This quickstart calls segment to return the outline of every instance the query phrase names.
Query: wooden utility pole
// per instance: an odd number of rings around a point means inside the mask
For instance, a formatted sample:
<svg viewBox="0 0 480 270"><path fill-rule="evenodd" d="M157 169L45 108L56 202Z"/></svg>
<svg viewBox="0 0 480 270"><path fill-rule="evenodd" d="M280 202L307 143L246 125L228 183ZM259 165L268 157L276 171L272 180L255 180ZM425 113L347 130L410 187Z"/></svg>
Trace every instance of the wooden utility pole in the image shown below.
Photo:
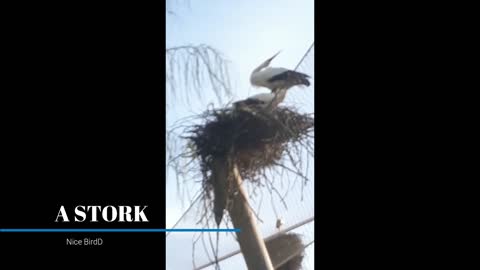
<svg viewBox="0 0 480 270"><path fill-rule="evenodd" d="M236 228L241 230L236 233L244 259L249 270L274 270L269 254L264 241L256 225L256 219L251 210L248 203L248 197L246 192L242 185L242 179L238 171L236 164L233 164L231 171L231 175L234 188L235 191L232 197L228 211L235 229Z"/></svg>

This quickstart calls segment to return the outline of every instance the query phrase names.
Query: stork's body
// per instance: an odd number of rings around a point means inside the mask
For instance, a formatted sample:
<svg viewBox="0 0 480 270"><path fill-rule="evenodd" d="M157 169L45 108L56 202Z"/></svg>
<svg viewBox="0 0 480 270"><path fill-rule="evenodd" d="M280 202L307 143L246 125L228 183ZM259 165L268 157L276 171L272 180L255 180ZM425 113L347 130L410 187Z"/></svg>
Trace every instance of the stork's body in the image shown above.
<svg viewBox="0 0 480 270"><path fill-rule="evenodd" d="M250 81L253 86L260 87L265 87L269 89L273 92L275 92L279 89L283 89L287 90L294 86L309 86L310 84L309 79L308 81L309 76L303 73L298 72L284 68L274 67L268 67L270 63L279 53L268 59L253 71L250 78Z"/></svg>
<svg viewBox="0 0 480 270"><path fill-rule="evenodd" d="M308 86L310 85L309 76L305 74L284 68L268 67L270 63L279 53L268 59L255 69L253 71L250 78L251 84L257 87L265 87L271 90L271 93L263 93L255 95L243 100L233 103L235 109L251 108L258 109L267 109L274 110L285 98L287 90L294 86L299 86L303 85Z"/></svg>
<svg viewBox="0 0 480 270"><path fill-rule="evenodd" d="M266 108L274 109L283 101L286 95L286 90L283 89L278 91L269 93L263 93L252 96L244 100L238 101L233 104L236 109L240 109L245 107L261 109L268 109Z"/></svg>

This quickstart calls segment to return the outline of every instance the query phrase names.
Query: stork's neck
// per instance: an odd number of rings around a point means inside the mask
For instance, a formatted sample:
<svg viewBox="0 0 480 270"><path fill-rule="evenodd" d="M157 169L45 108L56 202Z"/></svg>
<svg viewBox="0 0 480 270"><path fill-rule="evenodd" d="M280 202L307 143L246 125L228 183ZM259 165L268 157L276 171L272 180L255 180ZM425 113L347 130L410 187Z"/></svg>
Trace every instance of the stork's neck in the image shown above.
<svg viewBox="0 0 480 270"><path fill-rule="evenodd" d="M259 72L265 67L264 64L266 63L263 63L263 64L254 69L251 74L250 79L251 84L256 85L257 85L258 81L257 75L258 77L258 72Z"/></svg>
<svg viewBox="0 0 480 270"><path fill-rule="evenodd" d="M252 75L262 70L265 66L261 65L259 66L252 71Z"/></svg>
<svg viewBox="0 0 480 270"><path fill-rule="evenodd" d="M260 71L264 68L268 66L271 60L272 59L268 59L256 68L253 70L252 74L253 74Z"/></svg>

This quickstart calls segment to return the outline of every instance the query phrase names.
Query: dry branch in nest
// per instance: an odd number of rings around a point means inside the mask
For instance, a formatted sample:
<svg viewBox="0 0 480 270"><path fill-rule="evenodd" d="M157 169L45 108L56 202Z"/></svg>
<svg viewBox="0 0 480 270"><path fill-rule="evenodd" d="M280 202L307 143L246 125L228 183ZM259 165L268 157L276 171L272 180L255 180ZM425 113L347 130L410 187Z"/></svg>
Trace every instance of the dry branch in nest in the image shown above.
<svg viewBox="0 0 480 270"><path fill-rule="evenodd" d="M265 169L278 165L282 165L282 158L287 152L290 159L289 147L304 143L310 138L314 128L314 118L309 114L301 114L289 107L279 107L270 112L258 110L254 111L249 111L225 109L210 109L201 116L205 124L192 126L187 137L193 144L195 155L199 160L200 168L203 178L203 183L207 196L213 188L215 192L215 203L220 199L226 202L232 191L230 183L215 181L212 176L219 160L228 166L227 171L231 171L232 165L236 165L242 178L249 181L259 183L260 176L264 175ZM217 197L219 187L224 195L221 199ZM223 174L225 181L231 182L231 177ZM221 210L225 209L226 205L222 203Z"/></svg>
<svg viewBox="0 0 480 270"><path fill-rule="evenodd" d="M304 245L299 235L297 234L292 233L288 234L281 234L274 238L266 242L266 245L270 258L275 269L280 270L297 270L301 268L303 257Z"/></svg>

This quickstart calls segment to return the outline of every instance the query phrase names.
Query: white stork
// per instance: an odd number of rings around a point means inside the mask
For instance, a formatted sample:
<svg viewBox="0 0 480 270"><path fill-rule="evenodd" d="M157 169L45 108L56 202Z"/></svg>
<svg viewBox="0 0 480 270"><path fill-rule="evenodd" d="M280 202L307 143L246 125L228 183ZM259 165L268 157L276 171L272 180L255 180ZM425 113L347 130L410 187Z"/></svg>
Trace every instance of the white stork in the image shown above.
<svg viewBox="0 0 480 270"><path fill-rule="evenodd" d="M284 222L283 218L278 218L276 224L276 228L279 230L281 230L281 228L284 224Z"/></svg>
<svg viewBox="0 0 480 270"><path fill-rule="evenodd" d="M300 86L304 85L308 87L310 84L308 78L311 78L308 75L298 72L284 68L274 67L268 67L270 63L280 52L275 54L275 55L268 59L255 69L253 71L250 78L250 81L253 86L260 87L265 87L269 89L273 92L275 92L279 89L283 89L287 90L294 86Z"/></svg>
<svg viewBox="0 0 480 270"><path fill-rule="evenodd" d="M276 92L256 94L256 95L246 98L248 99L238 101L233 103L234 108L238 110L246 107L253 108L264 109L268 108L273 109L277 107L285 98L287 89L282 89Z"/></svg>

